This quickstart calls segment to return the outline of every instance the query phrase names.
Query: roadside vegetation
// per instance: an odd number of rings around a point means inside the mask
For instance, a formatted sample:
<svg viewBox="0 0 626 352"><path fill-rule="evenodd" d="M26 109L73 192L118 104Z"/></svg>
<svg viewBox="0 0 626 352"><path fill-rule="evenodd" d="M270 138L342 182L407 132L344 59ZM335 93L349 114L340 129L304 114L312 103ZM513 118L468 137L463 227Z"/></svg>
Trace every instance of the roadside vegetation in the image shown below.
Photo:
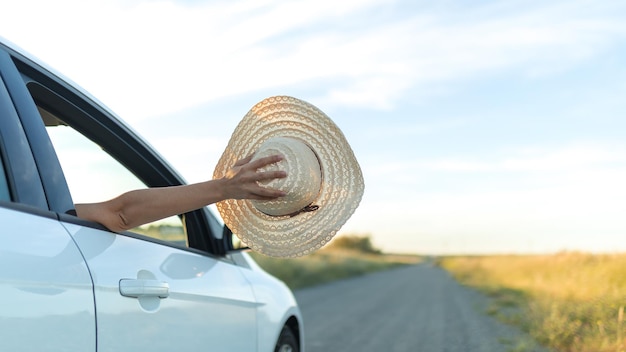
<svg viewBox="0 0 626 352"><path fill-rule="evenodd" d="M264 270L282 280L292 289L296 289L320 284L382 270L386 270L397 266L418 263L422 258L409 255L397 255L385 254L373 246L368 235L344 235L337 237L325 247L315 253L298 258L289 258L285 259L269 257L255 252L249 252L255 260Z"/></svg>
<svg viewBox="0 0 626 352"><path fill-rule="evenodd" d="M626 351L626 324L623 319L626 302L626 254L598 255L565 252L553 255L521 256L476 256L439 258L439 265L449 271L460 283L477 289L490 296L492 304L487 312L503 321L520 327L540 343L556 351L579 352L613 352Z"/></svg>

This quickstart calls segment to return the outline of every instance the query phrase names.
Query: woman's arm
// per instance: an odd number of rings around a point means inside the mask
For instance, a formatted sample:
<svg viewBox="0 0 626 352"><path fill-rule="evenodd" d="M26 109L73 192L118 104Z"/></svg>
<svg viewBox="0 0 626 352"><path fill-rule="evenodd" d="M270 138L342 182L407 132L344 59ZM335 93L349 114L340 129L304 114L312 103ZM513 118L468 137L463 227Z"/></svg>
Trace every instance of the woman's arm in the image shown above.
<svg viewBox="0 0 626 352"><path fill-rule="evenodd" d="M98 222L114 232L122 232L147 223L175 215L182 214L227 199L246 199L269 200L284 196L284 191L261 187L257 182L267 180L286 177L286 173L282 171L275 171L257 172L258 169L282 160L282 156L277 155L261 158L250 163L251 156L237 162L224 178L187 185L144 189L130 191L108 201L98 203L80 204L75 205L77 216L84 219Z"/></svg>

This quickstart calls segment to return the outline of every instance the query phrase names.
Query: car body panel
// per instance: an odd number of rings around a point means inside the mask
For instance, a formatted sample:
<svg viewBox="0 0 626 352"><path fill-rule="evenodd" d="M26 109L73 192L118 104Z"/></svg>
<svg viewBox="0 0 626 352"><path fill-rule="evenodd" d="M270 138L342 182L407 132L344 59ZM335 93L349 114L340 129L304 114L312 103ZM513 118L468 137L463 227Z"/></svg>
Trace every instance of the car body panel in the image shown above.
<svg viewBox="0 0 626 352"><path fill-rule="evenodd" d="M250 283L256 298L260 305L258 313L259 317L259 323L257 327L259 338L259 351L273 351L273 341L277 341L280 331L275 330L276 326L284 326L291 317L297 317L298 331L293 333L300 332L299 340L304 342L304 330L300 316L301 314L294 296L284 283L267 273L245 252L240 252L236 254L248 263L249 269L242 269L242 272ZM277 290L275 286L282 286L283 290ZM300 351L305 351L302 342ZM286 310L276 308L287 306Z"/></svg>
<svg viewBox="0 0 626 352"><path fill-rule="evenodd" d="M0 351L94 351L96 334L94 302L91 278L82 256L76 245L63 226L54 219L8 208L0 207L0 219L12 221L3 221L3 229L0 233L0 300L2 304L0 311Z"/></svg>

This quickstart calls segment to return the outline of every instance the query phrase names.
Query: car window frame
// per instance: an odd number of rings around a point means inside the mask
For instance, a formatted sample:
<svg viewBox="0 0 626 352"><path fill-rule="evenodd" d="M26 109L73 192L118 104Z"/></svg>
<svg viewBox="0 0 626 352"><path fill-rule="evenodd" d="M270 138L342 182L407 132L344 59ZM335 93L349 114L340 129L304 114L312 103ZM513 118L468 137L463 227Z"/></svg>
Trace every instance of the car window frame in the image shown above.
<svg viewBox="0 0 626 352"><path fill-rule="evenodd" d="M10 195L12 202L23 204L33 208L48 209L47 199L43 188L42 183L34 157L30 148L29 143L15 107L7 85L10 80L10 73L13 69L12 60L7 52L0 50L0 116L0 151Z"/></svg>
<svg viewBox="0 0 626 352"><path fill-rule="evenodd" d="M101 146L149 187L172 186L186 183L181 176L146 142L115 115L86 93L78 89L50 71L18 53L9 51L0 57L3 75L9 76L5 84L15 106L15 110L30 144L35 166L39 172L40 180L47 203L35 205L57 213L59 219L81 225L104 229L102 225L80 219L65 213L74 207L71 196L60 164L37 108L37 104L64 104L64 108L73 109L80 117L77 130ZM129 232L122 233L125 235L166 245L219 256L226 255L224 243L215 236L212 224L217 221L206 207L181 215L181 219L187 231L189 248ZM31 94L34 88L36 98ZM13 65L8 64L7 59L11 61ZM43 100L35 103L35 99Z"/></svg>

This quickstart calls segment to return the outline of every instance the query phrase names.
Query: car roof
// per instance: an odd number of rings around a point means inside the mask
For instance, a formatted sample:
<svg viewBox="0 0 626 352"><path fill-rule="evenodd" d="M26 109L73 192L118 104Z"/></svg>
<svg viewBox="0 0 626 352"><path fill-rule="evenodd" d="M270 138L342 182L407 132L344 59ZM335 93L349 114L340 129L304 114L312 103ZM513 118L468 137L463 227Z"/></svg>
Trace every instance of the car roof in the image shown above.
<svg viewBox="0 0 626 352"><path fill-rule="evenodd" d="M104 109L121 122L126 123L103 103L93 96L78 84L69 78L53 68L29 52L25 50L16 44L1 36L0 37L0 45L4 47L21 58L27 60L31 64L36 66L54 76L59 80L62 81L78 91L85 97Z"/></svg>

